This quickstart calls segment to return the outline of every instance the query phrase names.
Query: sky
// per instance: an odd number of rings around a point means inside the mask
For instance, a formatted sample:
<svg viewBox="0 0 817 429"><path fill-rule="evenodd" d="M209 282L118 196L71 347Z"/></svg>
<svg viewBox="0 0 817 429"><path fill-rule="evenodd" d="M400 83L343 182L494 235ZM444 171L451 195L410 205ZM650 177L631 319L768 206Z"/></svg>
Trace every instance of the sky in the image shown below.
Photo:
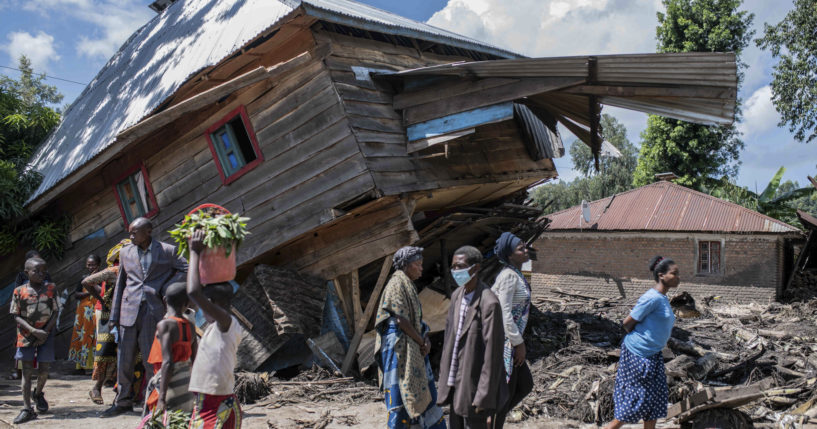
<svg viewBox="0 0 817 429"><path fill-rule="evenodd" d="M546 56L655 52L656 13L661 10L661 0L470 0L363 0L363 2L419 21L423 21L531 57ZM152 2L147 0L0 0L0 66L15 67L21 53L29 57L35 70L49 75L48 83L56 86L65 96L64 103L72 102L128 37L156 13L147 7ZM761 51L752 43L743 53L743 61L748 65L739 95L743 101L743 121L737 126L743 134L745 148L740 157L742 162L737 182L754 190L761 190L780 166L788 168L784 178L807 184L806 175L817 175L817 143L807 144L797 142L785 127L778 127L779 116L771 102L771 74L775 61L768 52ZM763 23L777 23L791 7L791 0L744 0L743 9L755 14L753 25L757 36L762 34ZM603 113L611 114L626 126L629 139L637 146L640 142L640 134L646 126L646 115L621 109L605 107ZM555 161L561 180L570 180L577 176L568 155ZM566 147L574 142L574 137L563 129ZM0 68L0 72L15 78L20 74L7 68Z"/></svg>

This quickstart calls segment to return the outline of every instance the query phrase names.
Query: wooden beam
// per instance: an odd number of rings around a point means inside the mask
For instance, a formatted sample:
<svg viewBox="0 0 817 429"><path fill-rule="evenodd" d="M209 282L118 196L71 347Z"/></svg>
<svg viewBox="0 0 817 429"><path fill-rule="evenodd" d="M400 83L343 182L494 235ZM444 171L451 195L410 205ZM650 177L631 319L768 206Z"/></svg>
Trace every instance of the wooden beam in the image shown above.
<svg viewBox="0 0 817 429"><path fill-rule="evenodd" d="M354 314L350 314L350 308L347 301L348 301L345 296L345 289L342 282L340 276L332 280L335 286L336 292L338 296L341 306L343 312L345 317L353 327L354 323L352 318Z"/></svg>
<svg viewBox="0 0 817 429"><path fill-rule="evenodd" d="M518 82L518 79L492 78L473 80L470 79L453 82L447 80L418 90L409 90L393 96L393 106L395 110L401 110L410 107L440 100L451 97L485 90L486 89Z"/></svg>
<svg viewBox="0 0 817 429"><path fill-rule="evenodd" d="M481 107L468 111L451 114L408 126L406 132L409 142L432 138L483 125L509 120L513 118L513 103L509 102Z"/></svg>
<svg viewBox="0 0 817 429"><path fill-rule="evenodd" d="M452 291L452 286L450 270L450 266L448 254L447 244L445 239L440 239L441 264L443 273L444 283L446 291L446 297L450 299Z"/></svg>
<svg viewBox="0 0 817 429"><path fill-rule="evenodd" d="M341 370L342 374L348 374L357 354L357 350L369 321L374 314L379 304L380 296L385 285L392 265L392 255L388 255L384 259L377 281L370 297L363 315L358 322L349 348L341 366Z"/></svg>
<svg viewBox="0 0 817 429"><path fill-rule="evenodd" d="M351 278L350 287L351 285L352 306L354 322L354 326L358 325L362 316L360 297L359 272L357 268L350 273L350 280Z"/></svg>
<svg viewBox="0 0 817 429"><path fill-rule="evenodd" d="M409 154L435 146L461 137L475 133L475 128L468 128L470 129L461 130L446 134L418 140L407 143L407 153Z"/></svg>

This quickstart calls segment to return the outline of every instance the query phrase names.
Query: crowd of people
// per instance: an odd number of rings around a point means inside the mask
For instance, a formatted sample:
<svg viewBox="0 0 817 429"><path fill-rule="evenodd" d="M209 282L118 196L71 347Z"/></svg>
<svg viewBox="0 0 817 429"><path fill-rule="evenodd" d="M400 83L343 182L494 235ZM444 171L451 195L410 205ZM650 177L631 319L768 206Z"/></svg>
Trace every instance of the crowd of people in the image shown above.
<svg viewBox="0 0 817 429"><path fill-rule="evenodd" d="M100 270L101 259L91 254L86 261L87 275L75 291L77 307L69 354L78 371L93 370L90 400L99 405L105 404L102 394L104 385L113 385L116 393L111 407L101 412L100 417L111 417L133 412L134 403L144 402L139 428L144 427L150 419L168 420L170 411L190 412L190 429L237 428L241 427L241 414L238 401L233 393L235 381L234 374L238 344L242 335L241 325L230 312L233 289L229 282L202 285L199 280L199 255L205 248L203 231L198 231L190 238L190 270L186 260L178 255L174 246L152 239L152 223L147 218L137 218L129 226L130 238L120 242L107 253L107 268ZM15 363L20 370L24 407L13 422L18 424L30 421L49 408L44 391L54 354L55 328L60 308L57 288L48 275L46 263L36 252L29 252L11 299L10 311L17 324ZM209 323L199 339L189 305L194 305ZM32 393L31 385L36 377L36 384Z"/></svg>
<svg viewBox="0 0 817 429"><path fill-rule="evenodd" d="M377 334L375 352L379 380L387 412L387 427L391 429L421 428L426 429L461 428L476 429L504 427L507 415L533 390L533 378L527 364L524 335L531 307L531 285L520 269L529 260L527 243L506 231L496 241L493 254L504 266L490 286L479 279L483 254L473 246L462 246L454 252L451 262L451 276L458 287L452 294L446 321L438 381L434 377L429 359L431 345L417 290L413 282L421 277L423 268L422 247L403 247L393 257L394 274L385 286L376 317ZM667 415L668 390L661 351L668 341L675 319L666 293L680 283L678 266L670 259L657 256L648 264L656 282L656 286L642 295L623 324L627 333L622 344L614 392L615 418L605 429L616 429L627 423L643 422L646 429L654 428L658 419ZM442 409L450 406L447 424Z"/></svg>
<svg viewBox="0 0 817 429"><path fill-rule="evenodd" d="M88 273L75 293L78 301L69 357L78 371L93 370L90 400L103 405L102 388L115 383L113 405L101 413L102 418L133 412L134 404L144 401L140 429L152 418L166 419L170 411L191 412L190 429L233 428L241 427L241 409L234 393L236 356L243 328L230 311L233 288L230 282L202 285L199 278L199 257L204 248L204 233L199 230L190 238L190 263L176 254L175 246L152 239L152 223L141 217L129 224L130 237L109 250L104 270L98 257L90 255L85 262ZM504 266L490 286L480 279L483 254L473 246L462 246L452 255L450 276L458 287L451 296L437 381L429 357L432 346L415 282L423 273L423 248L408 246L393 255L394 272L382 292L375 320L376 336L375 349L379 383L384 395L388 428L503 428L508 414L533 390L533 378L526 362L524 335L531 307L531 286L521 269L529 259L527 243L507 231L497 239L492 253ZM669 258L655 257L649 264L657 285L643 294L622 324L628 333L622 342L614 392L615 418L606 428L613 429L642 420L648 429L667 413L667 388L661 351L667 343L675 318L666 293L680 283L678 266ZM24 407L13 423L24 423L49 409L43 392L54 355L55 327L60 306L56 287L49 277L45 261L35 252L29 253L9 307L18 327L15 357L21 378ZM210 322L201 335L197 335L191 304ZM447 422L442 407L449 406Z"/></svg>

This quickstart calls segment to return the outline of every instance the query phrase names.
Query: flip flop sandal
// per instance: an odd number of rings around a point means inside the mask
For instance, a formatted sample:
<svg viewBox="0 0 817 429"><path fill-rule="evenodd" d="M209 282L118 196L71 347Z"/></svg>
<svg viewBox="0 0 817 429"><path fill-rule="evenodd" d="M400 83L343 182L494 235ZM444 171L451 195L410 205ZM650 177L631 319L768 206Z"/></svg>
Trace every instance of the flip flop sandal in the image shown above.
<svg viewBox="0 0 817 429"><path fill-rule="evenodd" d="M100 405L104 405L104 400L101 394L95 397L93 391L89 391L89 396L93 403Z"/></svg>

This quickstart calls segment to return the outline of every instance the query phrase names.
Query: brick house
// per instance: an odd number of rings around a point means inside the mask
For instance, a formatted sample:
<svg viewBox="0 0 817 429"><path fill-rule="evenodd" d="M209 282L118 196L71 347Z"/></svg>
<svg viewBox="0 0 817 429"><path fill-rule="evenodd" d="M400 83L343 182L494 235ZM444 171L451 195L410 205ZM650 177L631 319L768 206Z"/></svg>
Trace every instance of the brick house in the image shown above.
<svg viewBox="0 0 817 429"><path fill-rule="evenodd" d="M636 298L655 283L646 265L653 256L660 255L674 259L680 267L682 281L680 289L688 291L698 299L715 294L728 301L747 302L766 302L780 297L792 264L792 243L803 239L802 232L793 226L740 206L666 181L661 181L589 203L589 223L584 220L580 205L547 216L552 222L549 228L536 242L539 258L533 264L533 287L552 287L592 296Z"/></svg>

